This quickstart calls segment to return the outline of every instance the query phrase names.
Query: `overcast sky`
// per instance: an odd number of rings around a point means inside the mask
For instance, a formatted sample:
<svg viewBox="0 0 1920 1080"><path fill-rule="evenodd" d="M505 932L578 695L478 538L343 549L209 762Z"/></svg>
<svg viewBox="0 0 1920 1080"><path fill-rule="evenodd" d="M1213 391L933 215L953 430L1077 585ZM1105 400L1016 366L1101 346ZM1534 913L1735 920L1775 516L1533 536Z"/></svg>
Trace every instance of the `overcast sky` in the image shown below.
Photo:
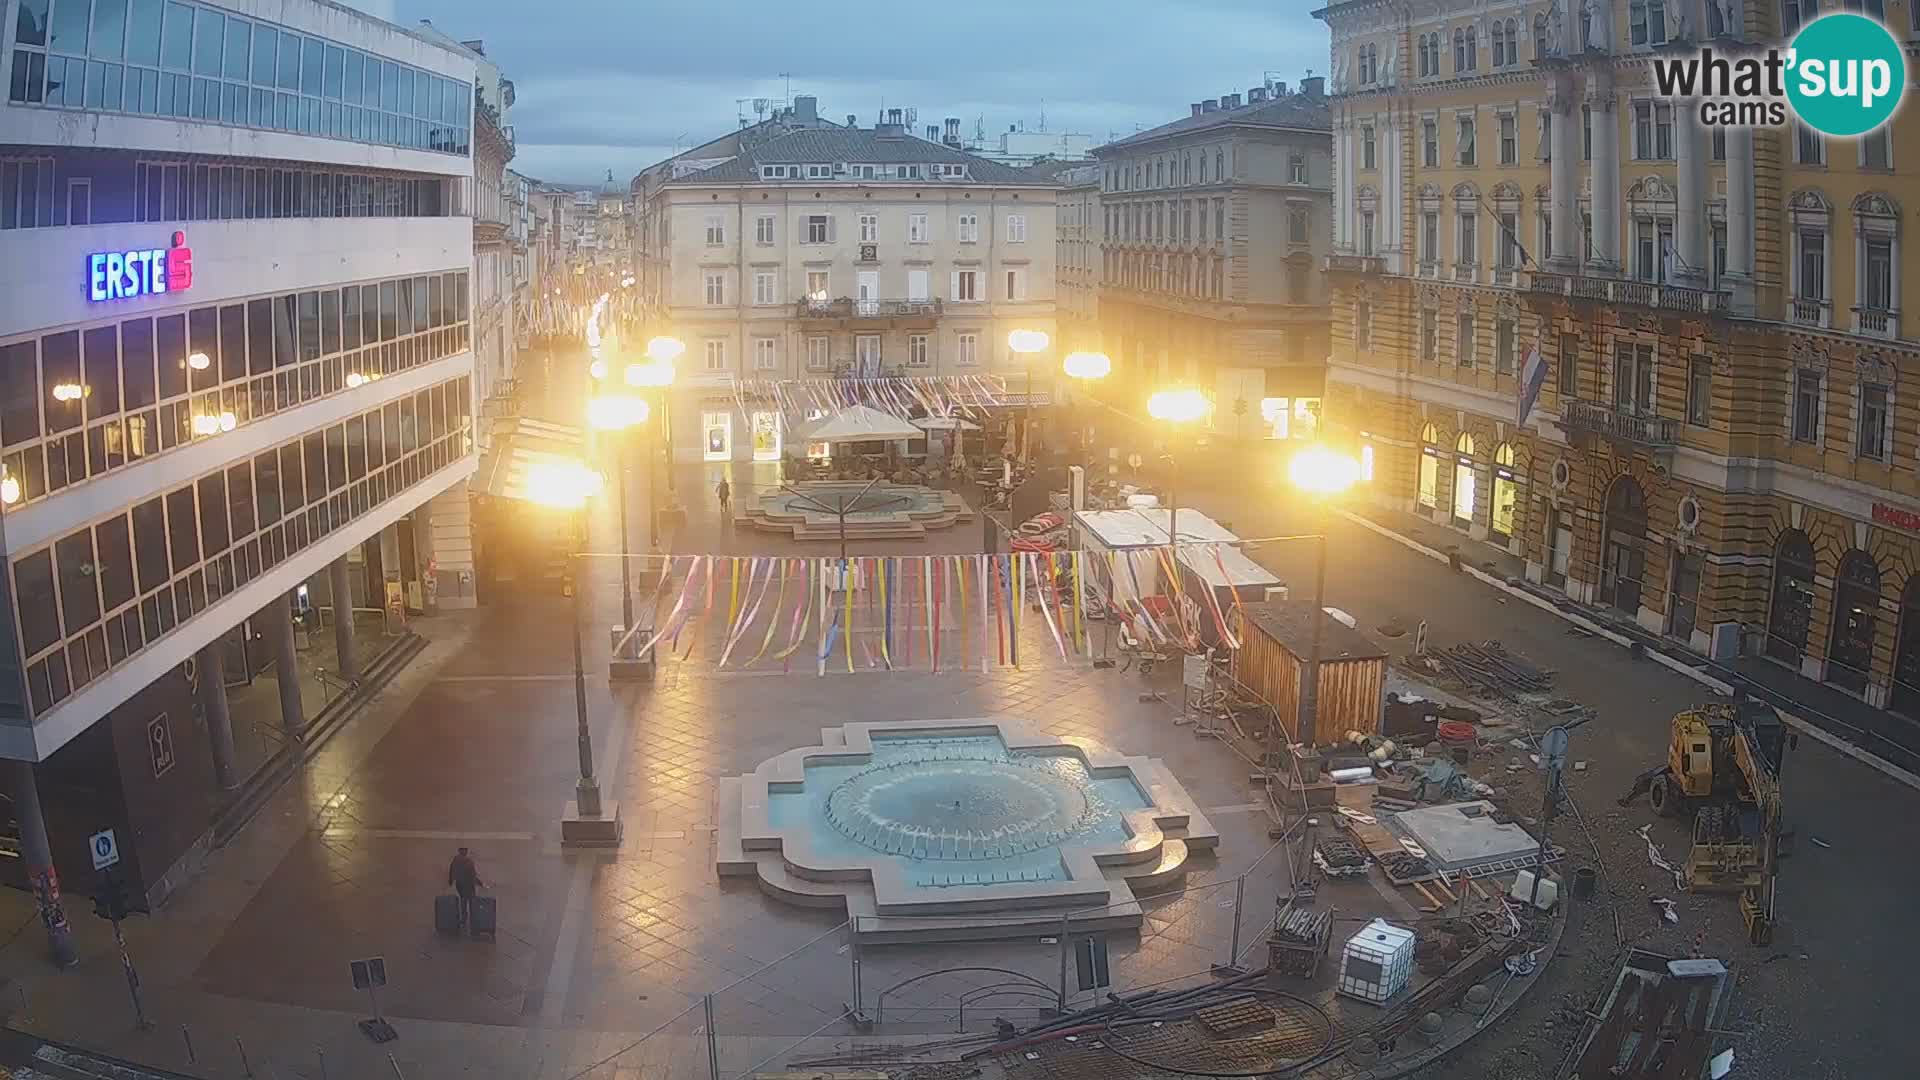
<svg viewBox="0 0 1920 1080"><path fill-rule="evenodd" d="M1043 108L1048 130L1090 134L1097 143L1185 115L1190 102L1259 86L1265 73L1294 85L1308 68L1324 75L1328 64L1327 30L1307 13L1321 5L1303 0L1187 0L1174 4L1118 0L981 0L965 5L699 0L397 0L397 16L405 24L428 18L443 32L460 39L479 38L518 90L510 118L517 136L516 171L552 182L600 183L610 168L621 183L649 164L735 127L740 98L784 97L790 71L792 93L817 95L822 114L839 120L854 112L869 127L881 105L917 108L919 128L958 115L968 135L982 118L989 135L1018 122L1036 128Z"/></svg>

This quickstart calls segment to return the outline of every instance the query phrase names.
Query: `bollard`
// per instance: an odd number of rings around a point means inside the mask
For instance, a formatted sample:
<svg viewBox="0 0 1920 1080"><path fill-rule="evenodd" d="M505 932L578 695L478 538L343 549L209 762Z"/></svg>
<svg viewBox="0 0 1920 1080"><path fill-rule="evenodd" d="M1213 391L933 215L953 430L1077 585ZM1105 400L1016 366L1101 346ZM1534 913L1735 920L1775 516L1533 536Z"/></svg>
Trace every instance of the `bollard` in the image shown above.
<svg viewBox="0 0 1920 1080"><path fill-rule="evenodd" d="M316 1052L318 1057L320 1076L321 1080L329 1080L329 1077L324 1050L320 1048L316 1048Z"/></svg>
<svg viewBox="0 0 1920 1080"><path fill-rule="evenodd" d="M240 1056L243 1066L244 1075L249 1078L254 1078L255 1074L252 1069L242 1040L236 1036L234 1040Z"/></svg>
<svg viewBox="0 0 1920 1080"><path fill-rule="evenodd" d="M197 1059L188 1027L182 1023L180 1030L189 1064L197 1064Z"/></svg>

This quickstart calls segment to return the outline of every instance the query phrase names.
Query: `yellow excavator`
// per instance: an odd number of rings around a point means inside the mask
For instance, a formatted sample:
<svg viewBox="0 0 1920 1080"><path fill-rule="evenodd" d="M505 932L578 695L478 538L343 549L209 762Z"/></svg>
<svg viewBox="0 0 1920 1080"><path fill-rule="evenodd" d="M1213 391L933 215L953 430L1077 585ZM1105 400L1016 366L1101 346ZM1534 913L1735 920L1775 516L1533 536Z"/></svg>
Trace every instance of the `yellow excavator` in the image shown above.
<svg viewBox="0 0 1920 1080"><path fill-rule="evenodd" d="M1687 888L1697 892L1737 892L1750 942L1764 946L1772 941L1776 879L1783 841L1792 835L1783 831L1780 774L1784 754L1798 739L1788 733L1775 710L1763 702L1740 697L1730 704L1710 704L1677 713L1672 719L1668 761L1641 776L1623 804L1645 789L1657 814L1670 817L1694 811L1693 840L1686 863Z"/></svg>

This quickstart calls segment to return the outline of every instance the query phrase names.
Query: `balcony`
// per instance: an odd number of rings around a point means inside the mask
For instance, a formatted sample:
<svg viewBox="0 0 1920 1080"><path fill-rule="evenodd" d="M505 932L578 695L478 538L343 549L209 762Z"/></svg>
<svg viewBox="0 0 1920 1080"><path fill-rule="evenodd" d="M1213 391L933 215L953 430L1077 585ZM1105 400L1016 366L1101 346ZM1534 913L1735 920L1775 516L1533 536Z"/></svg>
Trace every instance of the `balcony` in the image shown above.
<svg viewBox="0 0 1920 1080"><path fill-rule="evenodd" d="M1900 316L1898 311L1877 305L1855 307L1856 332L1865 336L1887 339L1895 339L1899 337Z"/></svg>
<svg viewBox="0 0 1920 1080"><path fill-rule="evenodd" d="M1675 419L1629 412L1608 404L1575 400L1566 402L1563 409L1563 425L1572 433L1598 436L1609 440L1654 449L1670 449L1677 444L1679 425Z"/></svg>
<svg viewBox="0 0 1920 1080"><path fill-rule="evenodd" d="M1729 309L1731 293L1669 284L1615 278L1530 271L1523 289L1533 295L1562 297L1582 301L1618 304L1705 316L1725 315Z"/></svg>
<svg viewBox="0 0 1920 1080"><path fill-rule="evenodd" d="M1515 282L1516 270L1511 266L1496 266L1492 273L1492 283L1497 286L1512 287Z"/></svg>
<svg viewBox="0 0 1920 1080"><path fill-rule="evenodd" d="M1371 275L1379 275L1385 273L1385 261L1383 257L1370 255L1338 254L1330 254L1327 258L1326 272Z"/></svg>
<svg viewBox="0 0 1920 1080"><path fill-rule="evenodd" d="M1830 305L1824 299L1796 297L1790 301L1790 317L1793 322L1804 325L1819 327L1828 327Z"/></svg>
<svg viewBox="0 0 1920 1080"><path fill-rule="evenodd" d="M1452 268L1452 280L1459 282L1478 282L1478 264L1471 262L1457 262Z"/></svg>
<svg viewBox="0 0 1920 1080"><path fill-rule="evenodd" d="M935 299L804 299L796 303L796 317L803 320L835 320L851 323L874 320L924 320L930 323L942 314L942 301Z"/></svg>

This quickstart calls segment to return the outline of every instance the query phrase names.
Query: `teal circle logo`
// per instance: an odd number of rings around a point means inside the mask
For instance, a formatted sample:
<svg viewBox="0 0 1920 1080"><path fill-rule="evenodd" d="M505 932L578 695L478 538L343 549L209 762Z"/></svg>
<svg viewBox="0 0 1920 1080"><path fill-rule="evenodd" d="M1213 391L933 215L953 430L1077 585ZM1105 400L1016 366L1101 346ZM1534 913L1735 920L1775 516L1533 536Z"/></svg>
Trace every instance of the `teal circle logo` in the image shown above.
<svg viewBox="0 0 1920 1080"><path fill-rule="evenodd" d="M1816 19L1802 28L1792 41L1787 60L1786 93L1793 110L1802 122L1826 136L1851 137L1871 133L1892 117L1906 89L1907 71L1902 46L1881 23L1859 14L1835 13Z"/></svg>

